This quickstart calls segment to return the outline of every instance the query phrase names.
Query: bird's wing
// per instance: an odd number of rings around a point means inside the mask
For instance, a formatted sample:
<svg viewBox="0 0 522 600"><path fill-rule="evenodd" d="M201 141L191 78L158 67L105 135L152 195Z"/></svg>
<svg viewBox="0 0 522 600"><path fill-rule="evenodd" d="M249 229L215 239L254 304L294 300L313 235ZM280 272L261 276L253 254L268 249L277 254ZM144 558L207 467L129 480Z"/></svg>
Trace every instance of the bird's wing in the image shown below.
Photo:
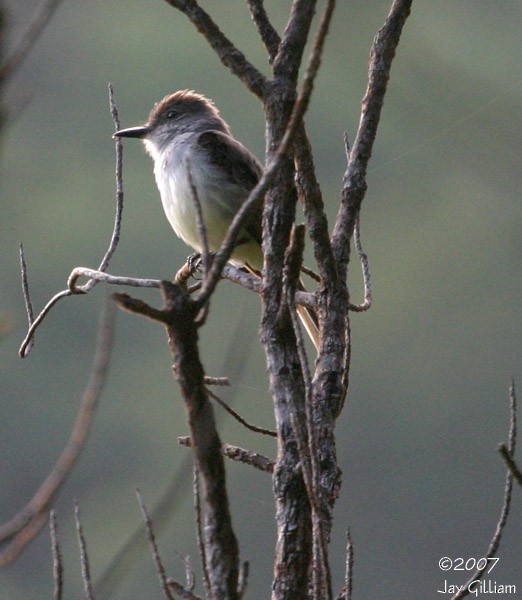
<svg viewBox="0 0 522 600"><path fill-rule="evenodd" d="M238 211L242 202L248 197L248 193L253 189L261 177L263 169L259 162L252 153L239 142L225 133L214 130L209 130L197 135L197 143L201 150L206 153L208 161L222 171L225 178L239 189L244 190L244 196L241 200L239 205L233 207L233 213ZM246 221L245 228L251 236L261 243L262 200L253 207L249 217ZM230 198L231 204L235 200Z"/></svg>

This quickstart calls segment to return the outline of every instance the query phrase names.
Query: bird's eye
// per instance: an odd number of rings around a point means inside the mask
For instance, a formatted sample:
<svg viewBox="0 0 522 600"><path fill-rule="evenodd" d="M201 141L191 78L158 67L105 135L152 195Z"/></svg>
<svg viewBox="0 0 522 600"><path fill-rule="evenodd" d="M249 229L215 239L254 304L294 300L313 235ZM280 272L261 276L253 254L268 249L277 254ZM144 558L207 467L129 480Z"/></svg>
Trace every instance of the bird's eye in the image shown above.
<svg viewBox="0 0 522 600"><path fill-rule="evenodd" d="M171 119L178 115L177 111L173 110L169 110L166 115L167 118L170 119Z"/></svg>

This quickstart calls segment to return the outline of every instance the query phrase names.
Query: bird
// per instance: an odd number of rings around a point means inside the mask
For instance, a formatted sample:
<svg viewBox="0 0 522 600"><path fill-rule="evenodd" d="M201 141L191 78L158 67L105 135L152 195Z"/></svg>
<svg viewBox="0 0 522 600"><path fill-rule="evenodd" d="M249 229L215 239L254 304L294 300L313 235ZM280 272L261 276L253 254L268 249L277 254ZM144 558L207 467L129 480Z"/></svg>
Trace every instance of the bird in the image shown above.
<svg viewBox="0 0 522 600"><path fill-rule="evenodd" d="M198 226L197 206L194 196L195 189L201 209L209 252L218 252L233 219L263 174L263 168L253 153L236 139L215 105L210 99L192 90L180 90L166 96L154 105L145 124L116 131L113 137L141 139L154 164L154 175L166 216L176 235L199 254L203 253L203 242ZM262 237L263 200L261 198L248 213L229 261L233 266L245 268L259 277L263 266ZM320 338L316 315L312 309L298 305L297 312L314 346L318 350Z"/></svg>

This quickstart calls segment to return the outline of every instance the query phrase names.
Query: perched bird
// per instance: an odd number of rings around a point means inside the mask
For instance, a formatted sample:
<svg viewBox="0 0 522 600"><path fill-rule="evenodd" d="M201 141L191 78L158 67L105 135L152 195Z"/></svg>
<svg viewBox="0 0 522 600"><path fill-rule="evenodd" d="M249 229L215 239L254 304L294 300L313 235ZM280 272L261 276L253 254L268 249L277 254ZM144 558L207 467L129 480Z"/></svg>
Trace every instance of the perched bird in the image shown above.
<svg viewBox="0 0 522 600"><path fill-rule="evenodd" d="M114 136L139 138L143 140L146 150L154 162L154 173L165 213L176 234L187 244L201 254L203 249L197 223L197 209L193 192L194 186L200 203L209 249L212 253L218 250L234 217L262 175L262 166L252 153L233 137L229 127L213 103L204 96L189 90L184 90L168 95L154 106L145 125L118 130ZM236 266L245 267L253 273L259 274L263 268L262 237L262 201L251 210L238 237L230 262ZM316 349L320 343L316 317L312 310L298 305L298 313Z"/></svg>

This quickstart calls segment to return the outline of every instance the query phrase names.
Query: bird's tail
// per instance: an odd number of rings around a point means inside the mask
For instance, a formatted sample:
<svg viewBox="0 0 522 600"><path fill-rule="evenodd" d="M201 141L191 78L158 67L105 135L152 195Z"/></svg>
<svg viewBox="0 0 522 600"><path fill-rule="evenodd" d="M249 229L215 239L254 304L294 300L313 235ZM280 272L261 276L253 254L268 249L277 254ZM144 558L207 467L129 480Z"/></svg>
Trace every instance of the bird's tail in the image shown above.
<svg viewBox="0 0 522 600"><path fill-rule="evenodd" d="M310 308L301 305L297 305L297 313L317 352L319 350L320 338L317 316L314 310Z"/></svg>
<svg viewBox="0 0 522 600"><path fill-rule="evenodd" d="M319 351L320 338L320 334L316 312L311 308L300 305L296 305L297 313L305 329L317 352ZM257 270L254 269L247 264L245 264L245 269L257 277L261 278L261 273ZM301 291L306 291L306 289L301 281L299 281L298 289Z"/></svg>

